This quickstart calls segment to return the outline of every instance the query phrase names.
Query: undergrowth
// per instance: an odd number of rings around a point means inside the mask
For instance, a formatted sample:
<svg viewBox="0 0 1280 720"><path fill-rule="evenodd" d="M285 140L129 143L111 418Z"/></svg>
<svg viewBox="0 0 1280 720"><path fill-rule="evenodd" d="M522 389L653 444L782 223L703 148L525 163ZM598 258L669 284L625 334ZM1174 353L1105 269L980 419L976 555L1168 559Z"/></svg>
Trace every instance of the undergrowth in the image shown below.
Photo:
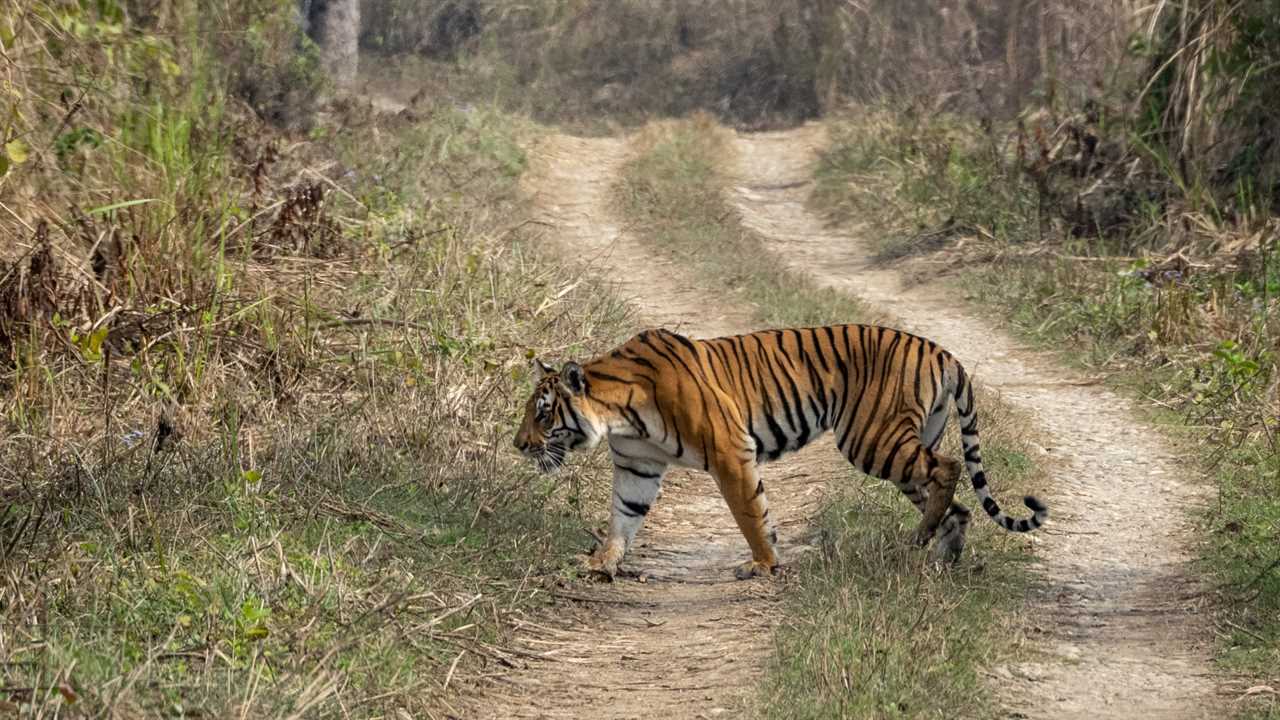
<svg viewBox="0 0 1280 720"><path fill-rule="evenodd" d="M796 579L787 590L775 653L758 699L760 716L772 718L982 716L994 710L985 699L980 670L1010 659L1024 646L1018 616L1032 556L1028 540L1015 538L975 515L968 552L958 567L939 571L905 540L919 515L895 488L848 470L863 481L833 490L813 532L818 551L800 560ZM761 239L745 228L725 198L727 186L721 170L724 154L732 151L731 138L705 119L652 125L638 137L636 157L625 168L615 196L637 235L696 267L707 283L752 306L765 326L845 323L867 318L868 310L848 295L820 288L806 276L786 270ZM980 391L977 403L982 413L984 459L997 483L997 493L1014 497L1041 482L1025 421L990 392ZM942 452L957 456L959 439L949 432Z"/></svg>
<svg viewBox="0 0 1280 720"><path fill-rule="evenodd" d="M311 71L288 3L172 4L147 12L99 1L6 5L0 21L7 76L5 165L0 170L0 232L14 240L0 250L0 662L0 711L38 716L378 717L446 712L478 667L510 665L501 643L508 611L537 602L540 583L562 571L586 488L577 472L553 482L535 475L507 451L529 343L598 350L616 338L620 309L607 295L574 282L528 248L517 187L530 127L489 108L434 108L411 119L377 117L356 101L316 102L307 138L263 121L274 113L258 99L246 106L240 54L301 47L295 79Z"/></svg>

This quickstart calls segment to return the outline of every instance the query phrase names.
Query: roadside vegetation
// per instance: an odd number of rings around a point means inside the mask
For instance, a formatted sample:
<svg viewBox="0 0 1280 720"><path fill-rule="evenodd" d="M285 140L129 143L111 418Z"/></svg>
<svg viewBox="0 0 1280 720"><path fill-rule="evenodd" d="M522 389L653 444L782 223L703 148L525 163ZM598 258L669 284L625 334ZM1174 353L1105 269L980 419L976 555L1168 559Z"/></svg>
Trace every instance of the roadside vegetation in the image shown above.
<svg viewBox="0 0 1280 720"><path fill-rule="evenodd" d="M1013 112L929 112L911 99L886 97L852 111L833 128L831 146L819 168L813 202L837 220L868 225L884 238L882 258L929 273L954 272L971 297L1001 308L1023 332L1050 347L1070 347L1070 358L1148 400L1155 420L1186 441L1187 461L1214 479L1219 497L1202 518L1201 566L1215 602L1220 664L1256 688L1240 706L1246 714L1275 717L1280 711L1273 691L1280 654L1280 461L1277 451L1280 267L1274 254L1280 231L1280 139L1270 118L1280 85L1280 26L1266 3L1189 2L1154 6L1138 19L1124 49L1104 58L1107 74L1078 85L1048 73Z"/></svg>
<svg viewBox="0 0 1280 720"><path fill-rule="evenodd" d="M50 1L1 4L3 151L0 161L0 419L0 715L145 717L428 716L445 713L479 667L508 664L501 640L509 613L539 603L539 590L581 546L583 474L572 472L552 482L525 469L506 448L525 388L525 349L591 352L615 339L622 311L606 293L567 276L530 249L517 188L532 127L497 110L419 104L396 117L374 116L365 103L331 94L287 2L131 3Z"/></svg>
<svg viewBox="0 0 1280 720"><path fill-rule="evenodd" d="M920 717L940 713L979 718L992 711L978 671L1014 657L1023 647L1019 615L1022 593L1010 590L1030 583L1031 542L1008 534L975 514L969 547L957 568L933 571L924 553L906 541L919 513L889 484L861 476L851 467L849 485L834 489L813 531L818 551L804 557L785 597L774 657L759 698L759 716L773 718L874 717ZM711 285L753 307L761 327L877 321L855 298L820 287L806 276L781 269L760 238L744 227L725 195L724 157L733 150L730 135L705 116L690 120L650 124L636 137L634 158L624 169L614 197L636 236L652 242L656 250L679 257L697 267ZM1042 482L1025 421L990 392L980 391L984 457L1003 496L1031 492ZM958 456L958 438L949 433L943 451Z"/></svg>
<svg viewBox="0 0 1280 720"><path fill-rule="evenodd" d="M656 3L648 0L614 0L606 4L540 0L515 4L498 0L366 0L361 45L370 58L380 58L374 84L386 80L394 87L411 88L428 96L447 96L459 102L490 102L537 119L596 132L641 124L650 118L681 116L701 109L726 123L757 127L786 125L819 115L833 89L834 59L827 51L829 20L839 2L788 0L743 4L737 0Z"/></svg>

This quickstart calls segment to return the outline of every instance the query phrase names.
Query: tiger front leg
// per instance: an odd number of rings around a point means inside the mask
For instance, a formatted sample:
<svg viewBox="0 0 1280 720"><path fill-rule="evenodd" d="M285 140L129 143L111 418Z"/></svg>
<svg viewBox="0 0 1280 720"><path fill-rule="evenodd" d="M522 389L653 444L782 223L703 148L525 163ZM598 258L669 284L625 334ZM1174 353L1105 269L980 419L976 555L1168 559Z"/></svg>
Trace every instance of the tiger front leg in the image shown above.
<svg viewBox="0 0 1280 720"><path fill-rule="evenodd" d="M661 463L621 455L615 451L613 455L614 463L614 477L609 530L604 542L592 553L587 562L588 570L611 580L617 573L619 564L630 547L644 520L657 498L665 468Z"/></svg>
<svg viewBox="0 0 1280 720"><path fill-rule="evenodd" d="M776 531L769 517L769 510L763 483L759 478L753 459L744 461L734 458L713 468L713 474L738 526L748 543L752 552L752 559L736 568L735 575L740 580L772 574L777 570L779 564L775 549L777 538Z"/></svg>

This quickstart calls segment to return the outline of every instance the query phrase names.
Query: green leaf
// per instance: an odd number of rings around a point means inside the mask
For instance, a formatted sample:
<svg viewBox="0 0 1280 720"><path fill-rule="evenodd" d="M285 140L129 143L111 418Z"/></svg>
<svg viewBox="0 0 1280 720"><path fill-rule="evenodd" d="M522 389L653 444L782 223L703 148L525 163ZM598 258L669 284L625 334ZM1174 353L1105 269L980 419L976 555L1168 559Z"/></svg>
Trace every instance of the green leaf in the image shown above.
<svg viewBox="0 0 1280 720"><path fill-rule="evenodd" d="M253 640L259 640L264 639L269 636L269 629L264 625L260 624L246 629L244 634L246 639Z"/></svg>
<svg viewBox="0 0 1280 720"><path fill-rule="evenodd" d="M102 327L92 333L89 339L89 349L91 353L100 354L104 342L109 332L109 327Z"/></svg>
<svg viewBox="0 0 1280 720"><path fill-rule="evenodd" d="M242 472L242 478L246 483L255 484L261 481L262 477L262 473L257 470L247 470Z"/></svg>
<svg viewBox="0 0 1280 720"><path fill-rule="evenodd" d="M11 18L0 25L0 45L7 50L12 48L16 39L16 30L13 26Z"/></svg>
<svg viewBox="0 0 1280 720"><path fill-rule="evenodd" d="M116 203L92 209L87 212L88 215L101 214L110 212L116 210L154 202L155 198L143 198Z"/></svg>
<svg viewBox="0 0 1280 720"><path fill-rule="evenodd" d="M5 153L13 165L22 165L28 158L29 148L25 142L19 139L16 139L9 142L5 145Z"/></svg>

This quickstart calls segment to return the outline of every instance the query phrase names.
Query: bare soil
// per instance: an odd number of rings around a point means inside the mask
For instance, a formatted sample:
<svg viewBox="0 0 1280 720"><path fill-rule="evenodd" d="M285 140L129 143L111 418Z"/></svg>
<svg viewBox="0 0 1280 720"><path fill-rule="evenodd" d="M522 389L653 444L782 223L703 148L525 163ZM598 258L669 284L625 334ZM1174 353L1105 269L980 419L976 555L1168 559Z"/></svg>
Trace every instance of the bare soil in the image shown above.
<svg viewBox="0 0 1280 720"><path fill-rule="evenodd" d="M905 284L903 275L872 263L874 246L866 231L849 233L830 229L806 208L816 151L826 142L821 125L810 125L796 130L738 136L733 201L750 227L768 238L779 257L827 285L853 293L896 316L901 326L935 340L955 354L976 379L1037 419L1044 437L1049 438L1042 457L1056 486L1048 499L1052 523L1036 534L1044 577L1030 604L1038 640L1048 652L1037 662L991 669L991 684L1014 716L1066 718L1194 718L1222 716L1211 666L1211 639L1203 589L1193 581L1190 519L1213 497L1209 488L1156 432L1138 419L1129 401L1012 340L983 310L965 304L954 289L941 284Z"/></svg>

